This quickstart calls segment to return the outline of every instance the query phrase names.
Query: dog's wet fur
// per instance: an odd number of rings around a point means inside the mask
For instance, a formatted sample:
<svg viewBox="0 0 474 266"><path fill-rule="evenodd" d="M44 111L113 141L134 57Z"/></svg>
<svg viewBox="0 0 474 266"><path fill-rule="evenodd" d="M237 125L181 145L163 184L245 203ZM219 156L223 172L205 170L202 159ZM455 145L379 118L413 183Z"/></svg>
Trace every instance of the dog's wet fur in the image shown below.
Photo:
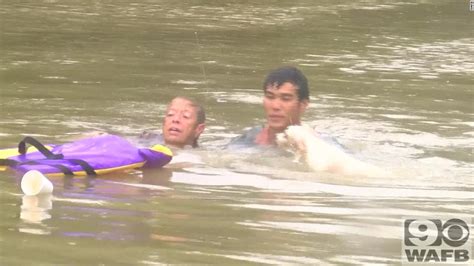
<svg viewBox="0 0 474 266"><path fill-rule="evenodd" d="M289 127L282 133L277 134L277 144L281 147L295 153L297 160L303 159L313 171L323 171L337 174L376 177L386 176L389 174L382 169L359 160L346 153L337 147L326 142L317 136L312 128L306 125L294 125Z"/></svg>

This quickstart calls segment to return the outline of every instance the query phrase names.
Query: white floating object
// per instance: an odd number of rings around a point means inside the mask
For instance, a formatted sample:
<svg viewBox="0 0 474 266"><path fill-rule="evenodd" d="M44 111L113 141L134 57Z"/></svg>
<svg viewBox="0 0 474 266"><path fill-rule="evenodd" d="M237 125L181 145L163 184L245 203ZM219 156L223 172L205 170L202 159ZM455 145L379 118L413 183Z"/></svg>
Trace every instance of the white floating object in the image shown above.
<svg viewBox="0 0 474 266"><path fill-rule="evenodd" d="M21 188L24 194L32 196L40 194L43 194L52 193L53 189L53 185L51 181L45 177L42 173L36 170L31 170L24 174L22 178L21 183Z"/></svg>

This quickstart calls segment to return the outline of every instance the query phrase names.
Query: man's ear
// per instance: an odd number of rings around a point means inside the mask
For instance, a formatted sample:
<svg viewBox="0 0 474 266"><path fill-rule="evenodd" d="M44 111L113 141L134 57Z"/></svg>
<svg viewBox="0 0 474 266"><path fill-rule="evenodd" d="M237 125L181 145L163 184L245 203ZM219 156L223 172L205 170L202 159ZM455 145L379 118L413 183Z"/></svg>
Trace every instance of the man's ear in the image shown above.
<svg viewBox="0 0 474 266"><path fill-rule="evenodd" d="M300 104L300 112L301 114L304 113L304 112L308 106L309 104L309 100L305 99L303 100L301 100L299 104Z"/></svg>

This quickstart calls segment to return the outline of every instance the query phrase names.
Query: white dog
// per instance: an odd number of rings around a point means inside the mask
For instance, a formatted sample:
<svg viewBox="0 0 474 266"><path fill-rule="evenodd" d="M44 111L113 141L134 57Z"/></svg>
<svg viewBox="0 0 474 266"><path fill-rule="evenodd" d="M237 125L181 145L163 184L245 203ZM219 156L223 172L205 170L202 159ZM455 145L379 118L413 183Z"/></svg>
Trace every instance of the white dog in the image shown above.
<svg viewBox="0 0 474 266"><path fill-rule="evenodd" d="M317 136L313 130L313 129L308 126L302 126L294 125L287 128L284 133L277 134L277 144L281 147L286 148L295 153L298 159L303 158L311 169L315 171L325 171L333 173L348 175L359 175L375 177L386 176L388 173L377 167L356 159L335 146L326 142Z"/></svg>

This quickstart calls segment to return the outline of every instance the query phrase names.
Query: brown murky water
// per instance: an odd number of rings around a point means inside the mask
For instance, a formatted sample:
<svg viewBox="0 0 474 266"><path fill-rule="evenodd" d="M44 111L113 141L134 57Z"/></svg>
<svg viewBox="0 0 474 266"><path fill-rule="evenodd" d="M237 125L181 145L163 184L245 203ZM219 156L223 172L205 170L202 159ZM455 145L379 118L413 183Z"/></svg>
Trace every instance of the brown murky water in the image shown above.
<svg viewBox="0 0 474 266"><path fill-rule="evenodd" d="M86 132L101 130L133 138L145 129L159 128L166 103L176 95L188 95L205 104L209 118L201 149L181 151L171 165L161 170L110 175L95 179L53 179L55 190L52 196L22 197L17 178L12 172L0 172L0 262L5 265L96 264L154 265L161 264L400 264L403 217L473 216L473 131L474 19L465 1L270 1L174 1L49 1L2 1L0 7L1 147L13 147L24 136L33 136L47 143L60 143ZM336 138L358 157L397 173L396 179L355 178L308 172L305 167L271 151L227 150L221 147L247 127L262 123L261 83L267 71L281 65L295 65L302 69L310 81L311 105L304 118L305 122ZM194 162L183 167L178 161Z"/></svg>

